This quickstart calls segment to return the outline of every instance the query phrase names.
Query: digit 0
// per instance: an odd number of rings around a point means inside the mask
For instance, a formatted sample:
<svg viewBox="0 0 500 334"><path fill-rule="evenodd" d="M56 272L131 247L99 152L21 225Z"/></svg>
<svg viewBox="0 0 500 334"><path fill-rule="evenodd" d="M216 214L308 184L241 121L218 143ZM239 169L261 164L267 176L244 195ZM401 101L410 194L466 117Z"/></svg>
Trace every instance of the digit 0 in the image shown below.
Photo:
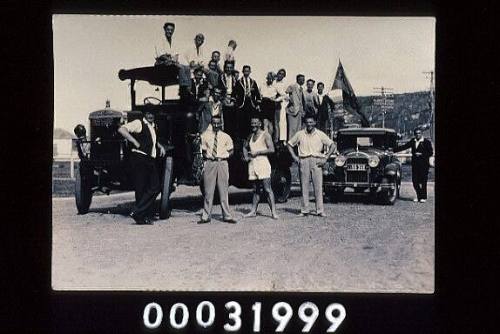
<svg viewBox="0 0 500 334"><path fill-rule="evenodd" d="M143 313L143 321L145 326L149 329L155 329L159 327L162 321L163 315L162 309L160 305L156 303L153 302L146 305L146 306ZM153 307L156 311L156 318L154 322L152 324L150 321L150 312Z"/></svg>
<svg viewBox="0 0 500 334"><path fill-rule="evenodd" d="M212 325L213 325L215 317L215 308L213 304L211 302L207 301L202 301L198 306L196 310L196 318L197 322L201 327L206 328ZM208 307L209 315L208 313L208 318L207 322L203 321L203 309L204 307Z"/></svg>
<svg viewBox="0 0 500 334"><path fill-rule="evenodd" d="M189 313L188 309L186 305L182 303L175 303L170 310L170 316L169 314L170 321L170 325L175 329L180 329L184 328L187 324L189 319ZM177 323L176 318L175 320L176 313L178 309L180 309L182 313L182 318L180 323Z"/></svg>
<svg viewBox="0 0 500 334"><path fill-rule="evenodd" d="M340 325L342 323L346 316L346 311L344 307L340 304L336 303L333 303L328 306L325 311L325 315L328 320L331 324L329 328L327 329L327 333L331 333L335 332ZM334 316L333 313L334 311L338 311L338 316Z"/></svg>

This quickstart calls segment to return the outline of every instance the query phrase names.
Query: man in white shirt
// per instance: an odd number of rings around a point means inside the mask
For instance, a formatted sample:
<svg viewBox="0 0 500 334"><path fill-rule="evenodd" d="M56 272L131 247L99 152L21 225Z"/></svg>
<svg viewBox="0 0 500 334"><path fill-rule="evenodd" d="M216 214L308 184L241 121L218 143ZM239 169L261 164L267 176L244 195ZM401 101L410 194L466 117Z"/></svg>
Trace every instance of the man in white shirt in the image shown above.
<svg viewBox="0 0 500 334"><path fill-rule="evenodd" d="M173 64L178 63L178 57L179 55L177 51L174 46L173 36L175 29L175 24L171 22L166 22L163 27L164 31L164 36L155 47L156 65L161 64Z"/></svg>
<svg viewBox="0 0 500 334"><path fill-rule="evenodd" d="M203 211L201 219L198 224L210 223L215 186L217 186L222 209L223 221L230 223L238 223L233 219L229 209L228 195L229 181L228 159L233 153L233 142L230 136L225 133L221 130L222 123L219 115L212 117L211 126L201 136L201 147L203 156L205 161L203 169L204 203Z"/></svg>
<svg viewBox="0 0 500 334"><path fill-rule="evenodd" d="M332 140L323 132L315 128L316 122L312 115L306 115L305 120L306 128L299 131L288 141L288 149L292 157L299 165L302 194L302 202L300 216L304 216L309 214L309 184L312 175L312 180L314 189L316 205L316 214L322 217L326 217L323 204L323 173L322 166L326 163L327 159L335 150L335 146ZM298 145L298 157L295 153L293 148ZM327 154L323 153L326 146L327 148Z"/></svg>
<svg viewBox="0 0 500 334"><path fill-rule="evenodd" d="M152 224L153 208L156 198L160 191L160 181L156 161L157 154L156 150L158 149L161 157L165 156L165 149L157 140L156 127L154 121L154 115L150 112L146 112L142 120L138 119L123 125L117 131L133 145L130 156L131 169L133 173L133 181L135 192L135 205L130 216L140 225L147 224Z"/></svg>
<svg viewBox="0 0 500 334"><path fill-rule="evenodd" d="M276 122L276 129L275 127L277 141L286 142L288 133L287 132L287 119L286 110L287 104L289 97L286 91L286 87L284 79L286 76L286 70L283 68L278 70L276 78L275 86L279 94L279 98L277 100L278 104L275 118Z"/></svg>
<svg viewBox="0 0 500 334"><path fill-rule="evenodd" d="M205 38L203 34L199 33L194 37L194 45L187 50L184 55L184 64L190 66L191 69L194 69L196 67L205 67L205 62L204 49L203 45Z"/></svg>
<svg viewBox="0 0 500 334"><path fill-rule="evenodd" d="M175 24L171 22L166 22L163 27L164 31L164 36L161 40L155 47L155 66L168 65L175 65L179 70L179 85L180 91L179 95L185 96L185 92L189 89L191 76L191 72L190 67L182 64L180 62L178 50L175 48L175 44L173 39L173 35L175 30Z"/></svg>
<svg viewBox="0 0 500 334"><path fill-rule="evenodd" d="M273 139L275 131L275 119L277 106L277 102L282 100L278 100L279 96L279 92L274 83L274 81L276 74L272 72L268 72L266 76L266 80L263 84L259 86L262 100L261 101L261 117L263 121L264 127L268 132ZM276 138L274 141L277 142Z"/></svg>

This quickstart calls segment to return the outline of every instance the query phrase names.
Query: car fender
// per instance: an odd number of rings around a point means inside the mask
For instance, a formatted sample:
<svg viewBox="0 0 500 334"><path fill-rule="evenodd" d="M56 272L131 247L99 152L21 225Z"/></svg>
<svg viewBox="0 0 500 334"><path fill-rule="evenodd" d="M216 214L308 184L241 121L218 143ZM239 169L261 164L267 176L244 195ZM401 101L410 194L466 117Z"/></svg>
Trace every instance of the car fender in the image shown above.
<svg viewBox="0 0 500 334"><path fill-rule="evenodd" d="M397 174L399 170L399 165L395 163L390 163L386 165L384 169L384 175L390 177L395 177Z"/></svg>

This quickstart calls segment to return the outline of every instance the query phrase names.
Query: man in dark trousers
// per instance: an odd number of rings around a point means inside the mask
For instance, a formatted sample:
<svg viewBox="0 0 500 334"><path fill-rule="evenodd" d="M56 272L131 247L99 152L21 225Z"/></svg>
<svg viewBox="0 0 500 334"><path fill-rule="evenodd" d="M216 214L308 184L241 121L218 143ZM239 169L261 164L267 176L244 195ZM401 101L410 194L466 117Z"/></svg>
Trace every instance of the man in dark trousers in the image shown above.
<svg viewBox="0 0 500 334"><path fill-rule="evenodd" d="M233 94L236 100L235 103L237 120L239 127L237 135L240 138L247 138L250 133L250 121L253 116L259 116L261 99L261 95L256 81L250 78L251 68L249 65L244 65L242 69L243 77L239 79L234 89Z"/></svg>
<svg viewBox="0 0 500 334"><path fill-rule="evenodd" d="M412 181L417 197L412 201L424 203L427 199L427 184L429 168L429 159L433 154L433 150L432 143L427 139L423 137L422 130L421 128L417 128L413 131L415 137L405 144L397 147L394 151L399 152L411 148L412 160L411 158L412 170Z"/></svg>
<svg viewBox="0 0 500 334"><path fill-rule="evenodd" d="M133 145L130 155L130 163L133 176L133 181L135 192L135 205L130 216L140 225L147 224L152 224L153 208L157 196L160 192L160 183L159 174L156 163L157 151L162 158L165 154L165 149L157 140L156 127L154 121L154 115L150 112L146 112L142 120L138 119L123 125L117 131Z"/></svg>
<svg viewBox="0 0 500 334"><path fill-rule="evenodd" d="M224 71L219 77L218 89L221 89L222 95L222 111L224 123L224 131L233 138L238 131L237 128L237 121L234 109L234 100L233 93L235 85L237 80L234 74L234 62L230 61L224 61Z"/></svg>
<svg viewBox="0 0 500 334"><path fill-rule="evenodd" d="M333 128L331 122L331 115L334 108L334 103L330 98L324 91L324 83L320 81L317 85L317 91L319 100L319 104L317 118L317 128L326 133L331 135Z"/></svg>

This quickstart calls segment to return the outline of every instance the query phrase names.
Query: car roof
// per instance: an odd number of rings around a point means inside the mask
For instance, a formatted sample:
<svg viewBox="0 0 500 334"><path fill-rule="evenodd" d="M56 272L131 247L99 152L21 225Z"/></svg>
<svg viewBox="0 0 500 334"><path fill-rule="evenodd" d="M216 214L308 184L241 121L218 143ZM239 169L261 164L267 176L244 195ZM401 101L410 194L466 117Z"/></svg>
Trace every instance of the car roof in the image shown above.
<svg viewBox="0 0 500 334"><path fill-rule="evenodd" d="M178 68L174 65L160 65L158 66L154 66L134 68L129 70L121 69L118 74L120 80L136 80L149 82L151 85L162 86L169 86L174 85L179 83L178 76Z"/></svg>
<svg viewBox="0 0 500 334"><path fill-rule="evenodd" d="M384 128L346 128L342 129L339 129L338 134L349 135L373 135L392 134L396 135L396 131L394 129Z"/></svg>

